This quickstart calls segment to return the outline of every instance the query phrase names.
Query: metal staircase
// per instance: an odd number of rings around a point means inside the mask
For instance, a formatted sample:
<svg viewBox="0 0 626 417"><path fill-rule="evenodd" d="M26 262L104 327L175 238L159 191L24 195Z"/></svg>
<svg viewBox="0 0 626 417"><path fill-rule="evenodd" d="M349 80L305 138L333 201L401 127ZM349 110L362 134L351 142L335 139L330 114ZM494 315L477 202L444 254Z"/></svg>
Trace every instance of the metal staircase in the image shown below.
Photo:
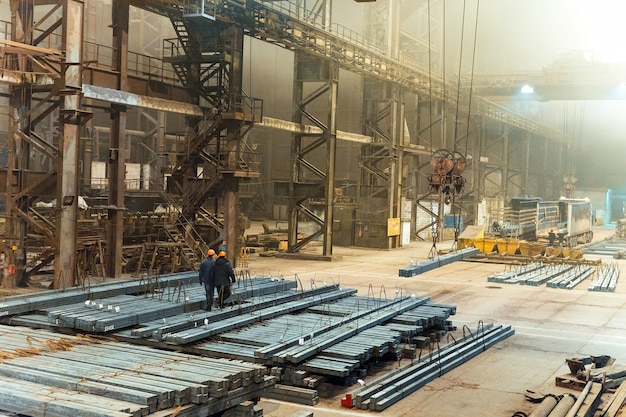
<svg viewBox="0 0 626 417"><path fill-rule="evenodd" d="M178 243L182 259L191 268L196 270L209 248L203 238L194 225L184 214L181 208L181 202L180 198L164 191L162 197L170 207L174 207L177 212L174 222L165 225L164 230L170 242Z"/></svg>
<svg viewBox="0 0 626 417"><path fill-rule="evenodd" d="M176 224L169 224L165 225L164 230L169 240L177 245L178 253L181 264L185 266L189 269L197 270L201 261L203 259L198 250L195 250L191 245L197 246L199 242L190 243L186 236L188 235L187 230L180 228L178 223Z"/></svg>

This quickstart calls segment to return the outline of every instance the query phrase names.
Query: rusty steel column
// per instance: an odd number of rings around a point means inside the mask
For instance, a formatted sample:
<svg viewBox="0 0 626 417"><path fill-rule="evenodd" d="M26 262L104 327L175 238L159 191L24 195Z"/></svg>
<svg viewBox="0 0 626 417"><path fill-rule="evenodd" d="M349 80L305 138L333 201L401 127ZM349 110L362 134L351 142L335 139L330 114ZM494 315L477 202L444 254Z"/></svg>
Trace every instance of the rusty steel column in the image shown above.
<svg viewBox="0 0 626 417"><path fill-rule="evenodd" d="M399 219L401 216L401 206L403 183L403 172L404 156L402 149L404 145L405 109L402 90L394 85L392 94L391 113L391 133L389 153L390 157L389 165L390 175L390 184L388 196L389 218L394 218ZM388 237L387 247L390 249L401 247L401 235L393 235Z"/></svg>
<svg viewBox="0 0 626 417"><path fill-rule="evenodd" d="M28 203L26 198L15 197L25 187L23 171L29 169L30 147L28 143L20 138L20 131L29 135L31 127L29 114L31 107L31 95L29 85L9 86L9 112L7 147L6 208L5 207L6 219L5 272L3 283L4 288L13 288L19 284L23 285L28 279L25 272L27 224L18 214L19 211L28 211ZM26 33L30 32L33 25L33 5L31 1L12 0L10 4L11 14L11 40L22 39ZM24 71L28 71L28 63L27 58L16 54L13 69ZM28 43L32 40L32 36L26 36L23 42Z"/></svg>
<svg viewBox="0 0 626 417"><path fill-rule="evenodd" d="M126 149L125 145L126 129L126 106L111 105L111 133L108 164L109 172L108 216L106 266L105 272L108 276L118 278L122 276L122 250L125 206L124 201L124 190ZM127 91L127 66L129 19L129 2L125 0L113 1L112 10L113 34L113 71L117 71L117 89L121 91Z"/></svg>
<svg viewBox="0 0 626 417"><path fill-rule="evenodd" d="M238 236L238 224L237 219L239 211L238 193L239 179L231 175L224 175L222 178L224 190L223 204L224 218L224 225L225 241L227 256L233 265L235 266L239 248L237 240Z"/></svg>
<svg viewBox="0 0 626 417"><path fill-rule="evenodd" d="M155 149L156 153L155 170L155 174L156 178L154 178L155 182L159 184L164 181L163 170L167 165L166 142L165 137L166 119L166 115L164 111L159 111L157 117L157 125L156 144Z"/></svg>
<svg viewBox="0 0 626 417"><path fill-rule="evenodd" d="M228 257L235 266L239 253L239 187L240 179L237 175L223 173L222 178L224 189L223 209L224 213L224 232ZM231 47L231 58L228 91L230 95L238 95L242 94L243 72L243 57L244 33L242 27L231 25L222 35L226 37ZM241 125L237 123L227 128L226 142L223 149L227 152L227 159L235 163L240 156L240 133Z"/></svg>
<svg viewBox="0 0 626 417"><path fill-rule="evenodd" d="M334 61L329 63L330 68L328 106L327 120L328 122L326 150L327 161L326 162L325 206L324 215L323 249L322 256L331 256L333 247L334 202L335 198L335 181L336 159L337 137L337 112L338 90L339 85L338 81L339 67Z"/></svg>
<svg viewBox="0 0 626 417"><path fill-rule="evenodd" d="M61 157L58 162L57 199L57 231L58 247L54 264L54 276L53 287L59 289L74 286L76 277L77 220L79 185L79 153L80 139L79 132L81 121L80 115L82 79L82 48L84 5L83 1L66 0L63 9L63 48L65 52L64 73L64 94L61 98L60 123L61 129Z"/></svg>

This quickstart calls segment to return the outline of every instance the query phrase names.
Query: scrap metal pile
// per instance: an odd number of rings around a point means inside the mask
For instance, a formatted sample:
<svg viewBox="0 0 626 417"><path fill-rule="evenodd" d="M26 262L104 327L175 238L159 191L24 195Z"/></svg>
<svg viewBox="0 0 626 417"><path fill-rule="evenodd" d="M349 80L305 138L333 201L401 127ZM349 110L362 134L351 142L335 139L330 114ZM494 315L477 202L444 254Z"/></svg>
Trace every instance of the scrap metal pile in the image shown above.
<svg viewBox="0 0 626 417"><path fill-rule="evenodd" d="M615 364L615 359L607 355L567 359L566 362L570 370L569 374L556 377L556 385L578 391L579 395L568 393L561 395L550 394L546 395L538 394L531 391L526 396L528 400L540 404L529 414L519 411L515 413L513 417L529 416L536 417L578 417L589 416L616 417L626 415L626 367Z"/></svg>
<svg viewBox="0 0 626 417"><path fill-rule="evenodd" d="M387 361L394 363L408 353L414 359L418 344L425 340L438 341L455 328L449 318L457 312L455 306L434 303L427 297L397 294L393 299L357 296L355 290L341 288L337 285L316 286L312 281L310 289L304 289L298 280L266 277L240 277L226 308L207 311L204 289L198 282L196 272L165 275L149 280L120 281L25 296L6 297L0 301L1 323L55 331L67 334L86 332L112 339L103 345L78 345L65 352L39 350L32 358L19 358L20 362L34 370L48 362L46 378L34 381L54 387L81 379L80 368L90 375L88 379L107 384L100 390L90 390L88 395L96 395L112 386L119 387L114 377L148 380L159 379L157 385L177 387L173 403L166 401L168 394L149 388L143 390L157 395L157 401L142 405L138 411L131 407L130 415L145 415L177 405L188 407L190 415L199 410L207 415L229 411L242 402L264 396L314 404L318 401L317 390L329 385L350 386L367 376L372 364ZM28 343L55 337L46 330L45 338L33 329ZM10 400L5 404L0 395L0 409L8 409ZM450 348L449 353L462 348L463 343ZM41 398L43 408L48 407L46 398ZM463 360L454 358L455 367ZM191 385L183 389L181 381ZM472 355L463 355L465 361ZM16 343L14 351L21 349Z"/></svg>

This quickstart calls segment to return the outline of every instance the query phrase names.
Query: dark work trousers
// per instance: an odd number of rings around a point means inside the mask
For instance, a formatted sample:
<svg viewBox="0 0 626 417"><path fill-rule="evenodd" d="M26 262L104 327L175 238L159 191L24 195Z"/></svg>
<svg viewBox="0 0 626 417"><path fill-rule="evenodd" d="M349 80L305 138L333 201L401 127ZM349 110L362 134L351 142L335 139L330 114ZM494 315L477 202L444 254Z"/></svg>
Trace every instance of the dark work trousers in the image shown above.
<svg viewBox="0 0 626 417"><path fill-rule="evenodd" d="M215 289L214 286L204 282L204 286L206 295L207 305L206 309L209 310L212 308L214 301L214 293Z"/></svg>
<svg viewBox="0 0 626 417"><path fill-rule="evenodd" d="M220 308L224 308L224 301L229 298L232 293L230 286L219 286L218 289L218 298L217 303Z"/></svg>

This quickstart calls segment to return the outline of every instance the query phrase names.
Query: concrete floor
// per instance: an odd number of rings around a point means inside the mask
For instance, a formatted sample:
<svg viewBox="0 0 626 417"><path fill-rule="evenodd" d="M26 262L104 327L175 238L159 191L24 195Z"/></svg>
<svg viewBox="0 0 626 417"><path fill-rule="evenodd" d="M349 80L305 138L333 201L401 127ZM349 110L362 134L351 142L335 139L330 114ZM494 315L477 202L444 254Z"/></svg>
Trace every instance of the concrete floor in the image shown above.
<svg viewBox="0 0 626 417"><path fill-rule="evenodd" d="M292 279L295 273L306 287L312 279L318 283L339 283L344 287L358 289L360 295L367 295L370 290L377 296L384 292L391 299L396 291L430 297L433 301L457 305L457 315L450 318L460 330L464 324L474 331L480 319L485 323L510 324L517 331L514 335L468 362L436 380L384 411L378 413L340 407L340 399L355 387L337 391L334 397L322 400L318 406L309 407L268 400L261 401L265 416L283 417L301 409L312 409L316 417L357 416L372 414L383 416L475 417L496 416L510 416L517 411L531 412L534 407L523 398L526 390L557 394L571 391L555 386L555 377L569 373L565 358L606 354L616 357L616 364L626 364L626 277L623 271L615 293L588 292L588 279L572 290L489 283L486 278L491 274L505 271L506 265L469 262L459 262L410 278L398 277L398 269L416 261L426 260L432 242L413 242L407 247L390 251L335 247L332 262L250 256L249 267L251 274L282 275ZM596 240L611 236L614 230L608 227L595 230ZM622 270L626 271L626 262L606 257L604 263L617 262ZM441 250L451 249L451 241L436 245ZM593 254L586 259L598 259Z"/></svg>

